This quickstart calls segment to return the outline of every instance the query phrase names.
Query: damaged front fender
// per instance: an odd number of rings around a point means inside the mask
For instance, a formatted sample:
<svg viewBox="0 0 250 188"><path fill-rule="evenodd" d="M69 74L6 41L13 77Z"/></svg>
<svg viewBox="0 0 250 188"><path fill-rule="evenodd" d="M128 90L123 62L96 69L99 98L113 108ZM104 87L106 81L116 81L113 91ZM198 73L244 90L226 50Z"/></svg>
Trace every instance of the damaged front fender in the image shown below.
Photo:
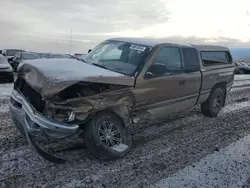
<svg viewBox="0 0 250 188"><path fill-rule="evenodd" d="M62 110L67 111L71 111L75 113L75 118L80 121L86 121L89 117L94 115L97 112L105 110L109 110L112 111L118 115L123 121L125 125L129 124L130 122L130 115L131 109L133 106L135 102L134 96L132 92L131 88L124 88L116 90L105 92L91 96L83 97L79 97L70 99L60 102L55 102L53 101L48 103L48 108Z"/></svg>

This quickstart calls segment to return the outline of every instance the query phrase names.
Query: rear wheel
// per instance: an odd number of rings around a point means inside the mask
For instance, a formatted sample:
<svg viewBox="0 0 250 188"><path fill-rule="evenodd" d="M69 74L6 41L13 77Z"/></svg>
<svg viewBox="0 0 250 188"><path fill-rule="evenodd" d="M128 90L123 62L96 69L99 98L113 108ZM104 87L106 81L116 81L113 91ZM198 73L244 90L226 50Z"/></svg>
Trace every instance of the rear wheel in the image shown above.
<svg viewBox="0 0 250 188"><path fill-rule="evenodd" d="M216 117L218 115L222 108L224 103L225 97L225 89L223 89L219 87L217 87L212 90L209 97L206 102L202 103L201 105L201 109L202 113L206 116L212 117Z"/></svg>
<svg viewBox="0 0 250 188"><path fill-rule="evenodd" d="M114 114L110 112L100 112L94 116L90 122L88 122L85 128L85 143L88 150L91 154L100 159L107 160L117 159L122 157L129 152L132 146L132 138L128 131L119 117Z"/></svg>

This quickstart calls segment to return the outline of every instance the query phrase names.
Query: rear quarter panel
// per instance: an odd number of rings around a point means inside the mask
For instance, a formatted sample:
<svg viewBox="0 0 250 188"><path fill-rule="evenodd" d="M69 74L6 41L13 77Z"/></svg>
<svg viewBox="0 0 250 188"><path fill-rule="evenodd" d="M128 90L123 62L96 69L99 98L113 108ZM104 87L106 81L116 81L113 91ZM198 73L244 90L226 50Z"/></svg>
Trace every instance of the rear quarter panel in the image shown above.
<svg viewBox="0 0 250 188"><path fill-rule="evenodd" d="M211 91L215 85L221 83L226 85L227 91L229 91L233 84L234 77L234 73L235 67L233 63L232 64L228 64L211 66L204 66L202 62L201 60L201 62L202 82L200 94L200 97L198 103L202 103L206 101Z"/></svg>

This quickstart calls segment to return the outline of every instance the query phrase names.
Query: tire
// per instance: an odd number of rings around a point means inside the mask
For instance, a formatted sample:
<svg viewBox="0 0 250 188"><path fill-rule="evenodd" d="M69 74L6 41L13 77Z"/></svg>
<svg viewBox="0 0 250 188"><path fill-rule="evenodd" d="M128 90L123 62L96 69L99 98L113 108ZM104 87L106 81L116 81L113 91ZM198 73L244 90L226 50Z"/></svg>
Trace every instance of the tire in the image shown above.
<svg viewBox="0 0 250 188"><path fill-rule="evenodd" d="M97 158L103 160L112 160L120 158L126 155L130 150L132 146L132 139L131 135L126 128L120 118L113 113L109 112L100 112L93 117L86 125L84 132L84 137L86 146L89 152ZM116 145L112 147L110 140L113 140L113 144ZM116 133L111 135L111 132ZM112 128L110 129L111 124Z"/></svg>
<svg viewBox="0 0 250 188"><path fill-rule="evenodd" d="M217 117L222 108L224 104L225 96L225 89L224 89L220 87L215 87L211 92L207 101L201 104L201 110L203 114L204 115L210 117Z"/></svg>

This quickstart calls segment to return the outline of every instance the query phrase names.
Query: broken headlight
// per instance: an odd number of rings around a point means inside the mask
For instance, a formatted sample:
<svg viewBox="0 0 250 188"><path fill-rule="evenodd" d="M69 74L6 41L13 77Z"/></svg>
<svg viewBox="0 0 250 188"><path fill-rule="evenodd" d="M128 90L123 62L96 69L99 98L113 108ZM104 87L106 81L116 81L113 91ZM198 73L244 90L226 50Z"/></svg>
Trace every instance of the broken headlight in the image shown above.
<svg viewBox="0 0 250 188"><path fill-rule="evenodd" d="M68 112L68 122L71 122L75 120L75 114L72 110L71 112Z"/></svg>
<svg viewBox="0 0 250 188"><path fill-rule="evenodd" d="M67 123L72 122L74 121L76 116L75 113L75 112L68 110L54 109L52 112L52 114L50 116L54 119L61 122Z"/></svg>

